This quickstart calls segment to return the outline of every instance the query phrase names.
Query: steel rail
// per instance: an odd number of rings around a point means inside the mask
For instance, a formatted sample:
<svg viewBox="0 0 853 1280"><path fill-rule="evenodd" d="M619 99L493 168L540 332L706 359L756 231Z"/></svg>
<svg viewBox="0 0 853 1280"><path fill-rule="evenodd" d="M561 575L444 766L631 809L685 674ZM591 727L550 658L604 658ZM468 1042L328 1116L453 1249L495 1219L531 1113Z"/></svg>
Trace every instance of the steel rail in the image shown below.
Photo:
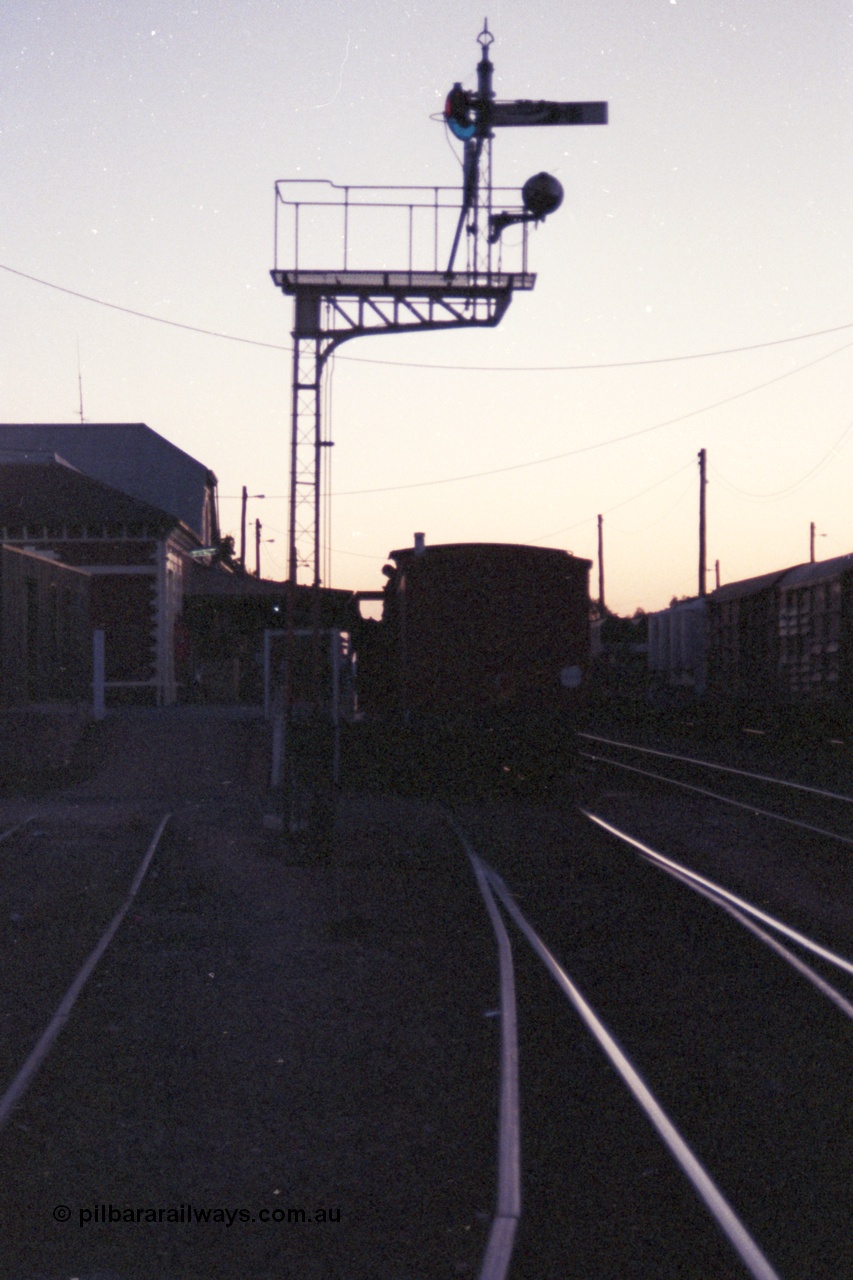
<svg viewBox="0 0 853 1280"><path fill-rule="evenodd" d="M72 982L51 1020L10 1085L0 1099L0 1132L5 1127L14 1109L25 1094L69 1017L74 1005L92 973L110 944L138 892L171 815L167 813L160 822L136 873L125 901L115 914L107 928Z"/></svg>
<svg viewBox="0 0 853 1280"><path fill-rule="evenodd" d="M501 1073L499 1108L498 1191L496 1208L478 1280L505 1280L510 1264L516 1231L521 1214L520 1129L518 1069L517 1014L511 944L487 876L487 870L455 819L447 816L450 825L469 858L495 934L498 948L501 1001Z"/></svg>
<svg viewBox="0 0 853 1280"><path fill-rule="evenodd" d="M705 788L661 775L605 757L586 752L578 752L579 756L597 762L608 764L620 769L631 772L700 794L745 810L755 815L765 817L791 825L819 835L831 838L845 844L853 846L853 838L782 815L745 802L736 800Z"/></svg>
<svg viewBox="0 0 853 1280"><path fill-rule="evenodd" d="M536 953L551 973L638 1103L681 1169L754 1280L780 1280L779 1276L706 1170L664 1111L632 1063L574 983L520 911L500 876L484 864L484 872L495 892Z"/></svg>
<svg viewBox="0 0 853 1280"><path fill-rule="evenodd" d="M29 816L10 828L0 833L0 843L13 835L35 820L36 815L29 815Z"/></svg>
<svg viewBox="0 0 853 1280"><path fill-rule="evenodd" d="M684 762L711 769L773 784L843 802L853 804L853 797L839 793L754 772L747 771L694 757L686 756L581 732L577 736L591 741L622 748L641 753Z"/></svg>
<svg viewBox="0 0 853 1280"><path fill-rule="evenodd" d="M669 868L659 868L725 911L734 919L776 953L805 978L842 1011L849 1019L853 1020L853 1004L809 965L775 938L757 925L745 914L714 892L692 881L687 875Z"/></svg>
<svg viewBox="0 0 853 1280"><path fill-rule="evenodd" d="M623 842L638 850L643 856L665 870L671 868L721 898L815 954L853 976L853 962L823 946L713 881L667 857L588 810L580 809L584 816Z"/></svg>

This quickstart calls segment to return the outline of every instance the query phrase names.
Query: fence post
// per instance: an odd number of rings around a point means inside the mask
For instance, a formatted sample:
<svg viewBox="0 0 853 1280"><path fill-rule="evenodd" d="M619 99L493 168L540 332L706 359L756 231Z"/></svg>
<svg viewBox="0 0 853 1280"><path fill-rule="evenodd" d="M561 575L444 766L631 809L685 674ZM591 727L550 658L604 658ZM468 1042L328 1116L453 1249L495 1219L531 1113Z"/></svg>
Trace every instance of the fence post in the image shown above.
<svg viewBox="0 0 853 1280"><path fill-rule="evenodd" d="M93 634L93 717L97 720L103 719L105 715L105 635L103 629L94 629Z"/></svg>

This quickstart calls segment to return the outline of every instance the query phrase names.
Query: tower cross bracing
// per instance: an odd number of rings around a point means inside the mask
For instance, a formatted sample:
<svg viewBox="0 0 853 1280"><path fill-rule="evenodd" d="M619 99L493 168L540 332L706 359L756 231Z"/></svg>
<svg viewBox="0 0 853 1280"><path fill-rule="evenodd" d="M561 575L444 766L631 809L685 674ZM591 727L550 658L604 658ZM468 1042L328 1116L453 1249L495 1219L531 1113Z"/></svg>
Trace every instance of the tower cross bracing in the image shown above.
<svg viewBox="0 0 853 1280"><path fill-rule="evenodd" d="M333 441L323 437L321 385L325 363L338 345L357 336L498 325L517 290L531 290L536 282L527 265L528 229L559 207L563 195L561 185L547 173L533 176L520 192L492 185L492 144L495 129L526 126L607 124L606 102L495 101L490 48L494 40L487 23L478 37L481 51L475 92L455 84L446 101L444 117L451 134L463 144L463 188L338 186L326 180L283 180L276 183L275 266L271 273L274 284L294 300L290 475L289 582L295 587L305 573L314 587L320 587L323 457ZM516 224L521 233L514 246L504 249L502 231Z"/></svg>
<svg viewBox="0 0 853 1280"><path fill-rule="evenodd" d="M514 251L513 270L502 270L501 254L490 246L486 258L473 242L468 245L470 266L459 270L441 270L434 267L438 246L427 246L431 269L423 269L412 260L420 247L412 231L419 212L428 212L435 232L446 231L462 210L457 189L451 202L443 189L399 189L401 199L395 204L386 188L339 188L330 183L277 183L277 229L281 232L289 217L297 229L293 265L273 268L272 281L286 295L294 297L290 462L289 582L320 585L324 452L333 442L323 436L322 387L324 365L338 345L355 337L404 332L495 326L500 322L517 290L532 290L536 277L527 270L526 227ZM337 207L345 227L342 258L349 262L354 250L353 222L355 212L376 209L397 211L404 230L405 264L397 269L299 266L307 219L313 209L327 213ZM320 196L304 191L305 185L321 189ZM291 245L290 235L281 235L276 242ZM479 252L479 270L473 260Z"/></svg>

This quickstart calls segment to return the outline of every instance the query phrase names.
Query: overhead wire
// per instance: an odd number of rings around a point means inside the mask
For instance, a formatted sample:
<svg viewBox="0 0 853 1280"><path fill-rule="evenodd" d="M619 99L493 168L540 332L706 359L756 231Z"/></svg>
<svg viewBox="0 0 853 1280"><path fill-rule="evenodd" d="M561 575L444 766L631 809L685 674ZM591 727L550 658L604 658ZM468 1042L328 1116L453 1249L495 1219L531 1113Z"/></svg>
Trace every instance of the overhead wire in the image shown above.
<svg viewBox="0 0 853 1280"><path fill-rule="evenodd" d="M690 460L658 480L598 513L592 514L557 530L529 539L530 544L538 544L564 535L591 523L597 519L598 514L605 516L634 502L695 466L695 458ZM782 496L801 486L819 470L836 453L846 437L853 431L853 419L842 434L830 448L818 464L792 485L772 495L758 495L766 498ZM650 523L635 529L628 530L615 528L616 533L628 534L642 533L662 522L682 503L693 487L692 480L669 507ZM713 465L709 463L709 468L724 485L746 496L753 496L729 483ZM372 554L336 549L334 553L369 559L380 558Z"/></svg>
<svg viewBox="0 0 853 1280"><path fill-rule="evenodd" d="M663 522L684 500L690 494L694 487L694 482L691 480L678 497L664 512L657 515L654 520L638 528L630 529L620 529L614 526L609 527L616 532L625 535L632 535L643 533Z"/></svg>
<svg viewBox="0 0 853 1280"><path fill-rule="evenodd" d="M428 362L409 362L352 356L340 356L350 363L365 363L404 368L470 372L507 373L546 373L625 369L716 358L722 356L743 354L847 331L853 327L853 322L825 329L773 340L736 347L715 349L672 356L645 358L636 360L559 365L513 366L509 365L465 365Z"/></svg>
<svg viewBox="0 0 853 1280"><path fill-rule="evenodd" d="M142 319L207 336L285 352L292 353L291 347L212 330L150 314L80 292L37 277L21 271L4 264L0 264L0 269L27 280L81 300Z"/></svg>
<svg viewBox="0 0 853 1280"><path fill-rule="evenodd" d="M338 492L335 497L368 495L374 493L393 492L440 485L487 477L544 465L593 451L642 436L682 422L734 402L746 396L762 390L853 347L853 341L761 383L709 404L667 420L557 454L516 464L456 476L389 486Z"/></svg>
<svg viewBox="0 0 853 1280"><path fill-rule="evenodd" d="M805 370L850 348L853 343L849 343L769 380L714 403L650 426L547 457L452 477L358 490L331 492L329 497L358 496L436 486L491 476L547 464L618 443L674 425L737 400ZM791 486L766 495L754 494L740 488L729 481L714 467L715 473L724 485L736 492L756 500L769 500L786 494L805 482L827 462L853 428L852 420L839 438L814 468ZM567 532L587 522L587 518L558 532ZM223 500L236 499L236 495L223 495ZM270 495L283 499L288 495Z"/></svg>
<svg viewBox="0 0 853 1280"><path fill-rule="evenodd" d="M550 463L636 438L688 420L771 386L849 349L853 343L846 343L840 347L761 383L685 414L626 433L548 457L467 474L405 484L334 493L331 488L331 462L326 469L329 480L324 497L357 496L435 486L482 478ZM409 368L480 372L564 372L638 367L712 358L761 350L846 331L853 327L851 322L798 335L735 347L641 360L554 366L481 366L379 360L365 357L338 357L353 362ZM0 270L84 301L139 318L202 335L293 354L292 347L210 329L158 316L83 293L0 263ZM752 501L774 501L793 492L806 483L825 466L853 428L852 421L838 440L813 468L793 484L769 493L751 492L733 484L714 467L713 472L725 487ZM327 557L331 555L331 527L324 529ZM588 522L588 518L561 531L567 532ZM331 371L329 367L326 385L331 391ZM331 501L325 504L330 511Z"/></svg>
<svg viewBox="0 0 853 1280"><path fill-rule="evenodd" d="M764 493L746 490L728 480L715 465L710 464L710 468L714 475L726 488L750 501L764 502L775 501L796 491L827 466L833 456L840 456L838 451L848 435L853 431L853 420L851 420L837 440L814 466L800 478L789 485L777 490Z"/></svg>
<svg viewBox="0 0 853 1280"><path fill-rule="evenodd" d="M852 321L840 325L747 345L674 355L633 360L559 365L527 366L494 365L490 366L385 360L367 357L339 355L338 359L355 363L462 372L521 373L572 372L641 367L713 358L721 356L741 354L826 336L850 330L853 326ZM1 263L0 270L84 301L142 319L210 337L292 354L291 346L224 332L162 317L78 291Z"/></svg>
<svg viewBox="0 0 853 1280"><path fill-rule="evenodd" d="M695 460L691 459L666 476L599 513L587 517L570 525L531 540L534 544L560 536L588 524L597 519L597 514L607 515L633 502L676 477L695 465Z"/></svg>
<svg viewBox="0 0 853 1280"><path fill-rule="evenodd" d="M637 492L606 509L602 514L606 515L629 504L678 476L696 464L692 458L675 470ZM529 539L531 544L539 543L562 535L591 522L597 518L594 514L571 525L536 538ZM334 548L334 554L374 560L385 557L374 554ZM676 501L675 507L689 491L689 486ZM663 518L674 508L670 507L659 520ZM659 523L657 518L654 523Z"/></svg>

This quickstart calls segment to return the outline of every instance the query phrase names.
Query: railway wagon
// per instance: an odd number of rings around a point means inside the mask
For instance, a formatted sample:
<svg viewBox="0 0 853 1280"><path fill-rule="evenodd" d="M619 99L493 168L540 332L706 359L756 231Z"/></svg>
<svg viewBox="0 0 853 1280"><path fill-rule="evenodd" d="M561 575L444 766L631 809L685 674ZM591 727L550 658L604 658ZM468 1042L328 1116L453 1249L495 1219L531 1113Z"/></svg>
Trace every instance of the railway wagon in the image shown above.
<svg viewBox="0 0 853 1280"><path fill-rule="evenodd" d="M775 709L812 708L849 716L853 694L853 554L805 564L718 589L710 598L709 655L709 687L716 698L737 700L748 705Z"/></svg>
<svg viewBox="0 0 853 1280"><path fill-rule="evenodd" d="M779 670L782 697L784 701L831 709L849 719L853 708L853 555L846 555L821 562L805 564L790 569L779 582L778 597Z"/></svg>
<svg viewBox="0 0 853 1280"><path fill-rule="evenodd" d="M708 598L708 688L710 700L721 706L768 709L780 701L781 689L779 679L779 585L787 571L781 570L718 587Z"/></svg>
<svg viewBox="0 0 853 1280"><path fill-rule="evenodd" d="M662 695L691 697L705 693L707 669L707 600L695 598L671 603L669 608L648 615L648 664L650 697L654 700Z"/></svg>
<svg viewBox="0 0 853 1280"><path fill-rule="evenodd" d="M413 548L391 552L383 614L395 664L397 709L406 715L429 714L470 717L492 710L512 707L535 714L568 704L582 683L589 659L589 610L588 579L591 563L565 551L511 544L453 544L428 547L418 540Z"/></svg>
<svg viewBox="0 0 853 1280"><path fill-rule="evenodd" d="M562 550L511 544L470 543L427 546L418 534L413 547L391 552L383 603L386 660L390 677L390 701L397 718L429 735L433 747L470 758L486 755L490 768L515 769L520 761L565 754L573 740L573 720L589 663L589 562Z"/></svg>
<svg viewBox="0 0 853 1280"><path fill-rule="evenodd" d="M680 602L649 618L649 699L654 700L654 691L687 685L712 717L726 718L749 716L787 723L790 727L853 722L853 556L837 556L826 561L802 564L721 586L701 601ZM691 678L686 681L684 659L677 646L664 643L684 609L692 609L693 622L704 629L694 635L697 652L704 652L702 681L695 663Z"/></svg>

